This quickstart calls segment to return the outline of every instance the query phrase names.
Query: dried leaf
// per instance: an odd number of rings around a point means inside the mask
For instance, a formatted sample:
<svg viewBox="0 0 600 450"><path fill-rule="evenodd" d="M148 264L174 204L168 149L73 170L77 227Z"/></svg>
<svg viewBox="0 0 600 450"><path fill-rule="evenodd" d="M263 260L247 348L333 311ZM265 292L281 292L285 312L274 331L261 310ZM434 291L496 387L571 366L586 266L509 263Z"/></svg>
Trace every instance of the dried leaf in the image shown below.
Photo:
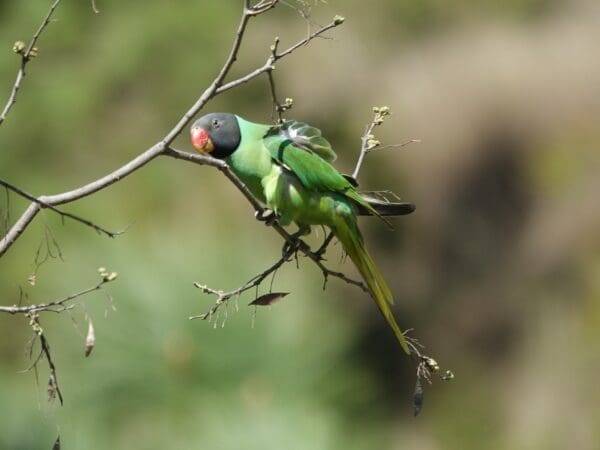
<svg viewBox="0 0 600 450"><path fill-rule="evenodd" d="M271 305L275 303L283 298L289 294L289 292L272 292L260 296L253 301L249 303L249 305L260 306L264 306Z"/></svg>
<svg viewBox="0 0 600 450"><path fill-rule="evenodd" d="M47 396L48 402L52 402L56 397L58 391L58 387L56 383L56 380L53 374L51 373L49 377L47 388Z"/></svg>
<svg viewBox="0 0 600 450"><path fill-rule="evenodd" d="M413 396L413 408L414 416L417 416L421 410L423 405L424 396L424 392L422 384L420 378L417 379Z"/></svg>
<svg viewBox="0 0 600 450"><path fill-rule="evenodd" d="M85 356L88 357L91 353L95 345L95 334L93 326L92 321L91 319L88 319L88 330L86 338L85 349Z"/></svg>

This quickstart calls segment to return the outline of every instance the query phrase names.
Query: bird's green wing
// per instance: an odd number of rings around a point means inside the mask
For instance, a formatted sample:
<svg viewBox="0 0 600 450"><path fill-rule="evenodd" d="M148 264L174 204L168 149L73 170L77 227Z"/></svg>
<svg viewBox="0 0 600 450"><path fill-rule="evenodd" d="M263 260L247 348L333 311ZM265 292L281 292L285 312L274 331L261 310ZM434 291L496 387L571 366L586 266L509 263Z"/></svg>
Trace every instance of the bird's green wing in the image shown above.
<svg viewBox="0 0 600 450"><path fill-rule="evenodd" d="M272 127L264 137L264 144L273 159L296 175L300 181L307 189L322 192L335 192L343 195L388 223L356 190L350 182L327 161L334 159L335 154L326 140L320 136L320 130L298 122L287 122L283 124Z"/></svg>
<svg viewBox="0 0 600 450"><path fill-rule="evenodd" d="M273 127L264 138L264 144L273 159L296 175L307 189L323 192L335 192L344 193L349 190L354 190L352 185L323 157L319 153L310 143L309 139L300 139L295 135L289 132L290 128L284 128L287 123L280 126Z"/></svg>
<svg viewBox="0 0 600 450"><path fill-rule="evenodd" d="M322 135L319 129L302 122L291 120L271 128L270 132L275 136L279 136L290 140L296 145L316 154L328 162L333 162L337 157L330 144Z"/></svg>

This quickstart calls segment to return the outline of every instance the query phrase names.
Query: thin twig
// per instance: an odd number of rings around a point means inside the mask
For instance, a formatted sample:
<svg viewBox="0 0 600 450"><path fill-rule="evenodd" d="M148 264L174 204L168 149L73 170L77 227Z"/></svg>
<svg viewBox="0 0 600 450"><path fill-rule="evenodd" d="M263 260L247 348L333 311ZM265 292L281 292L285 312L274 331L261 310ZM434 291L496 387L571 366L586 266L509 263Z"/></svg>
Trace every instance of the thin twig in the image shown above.
<svg viewBox="0 0 600 450"><path fill-rule="evenodd" d="M413 143L419 143L423 142L419 139L410 139L406 141L399 144L391 144L383 146L378 146L367 150L367 152L378 151L383 150L396 149L405 147Z"/></svg>
<svg viewBox="0 0 600 450"><path fill-rule="evenodd" d="M96 285L82 290L76 293L71 294L61 299L52 301L45 303L22 306L12 305L14 306L0 306L0 312L11 314L23 314L27 315L44 311L59 313L64 311L73 307L70 302L80 297L95 291L102 289L105 284L114 280L114 278L103 277L101 281Z"/></svg>
<svg viewBox="0 0 600 450"><path fill-rule="evenodd" d="M264 64L248 74L221 86L216 90L215 94L220 94L220 93L238 86L247 82L266 72L274 70L274 63L295 51L299 48L307 44L315 38L320 36L327 31L342 24L344 20L340 17L336 17L332 22L309 35L295 44L291 46L281 53L271 54Z"/></svg>
<svg viewBox="0 0 600 450"><path fill-rule="evenodd" d="M361 148L357 162L354 170L351 177L357 180L360 169L361 170L364 159L369 150L368 140L370 135L371 136L375 127L378 125L374 118L367 126L361 138Z"/></svg>
<svg viewBox="0 0 600 450"><path fill-rule="evenodd" d="M190 317L190 319L208 319L214 315L222 305L226 304L230 299L258 286L270 275L276 273L279 268L291 260L290 258L297 250L291 245L286 247L283 256L271 266L249 280L236 289L226 292L213 289L205 285L198 283L193 284L204 292L218 296L216 303L205 313L200 315ZM328 268L320 261L317 252L312 252L303 241L299 240L295 242L299 251L300 249L306 256L312 259L321 271L324 278L323 288L324 290L329 276L337 278L349 284L354 285L360 288L365 292L369 292L363 282L349 278L344 273L335 271Z"/></svg>
<svg viewBox="0 0 600 450"><path fill-rule="evenodd" d="M0 116L0 125L3 123L12 107L16 102L17 94L24 78L26 74L25 70L27 65L31 60L33 56L32 51L34 48L36 43L44 30L50 22L51 17L61 0L55 0L51 5L41 24L33 36L28 46L21 54L21 63L8 100Z"/></svg>
<svg viewBox="0 0 600 450"><path fill-rule="evenodd" d="M58 381L56 367L51 356L49 344L47 339L43 331L39 336L40 341L43 352L45 356L49 366L50 373L48 385L48 400L51 401L56 394L59 399L61 405L63 405L63 398L61 390Z"/></svg>
<svg viewBox="0 0 600 450"><path fill-rule="evenodd" d="M283 123L283 118L282 114L285 110L283 106L279 101L277 97L274 78L271 70L267 72L272 100L273 107L272 112L272 120L277 123ZM274 117L277 116L277 118Z"/></svg>
<svg viewBox="0 0 600 450"><path fill-rule="evenodd" d="M29 324L33 330L34 334L28 345L30 357L31 357L35 338L38 338L40 342L41 350L39 354L28 369L21 372L26 372L34 369L36 376L36 383L37 381L37 365L43 356L45 356L49 366L50 374L47 386L48 401L52 401L57 395L62 406L63 402L63 397L59 386L56 368L51 355L49 343L40 324L38 314L33 312L26 314L29 318Z"/></svg>
<svg viewBox="0 0 600 450"><path fill-rule="evenodd" d="M385 106L380 107L373 107L374 116L371 122L367 125L364 133L361 138L361 148L357 162L352 175L353 180L357 180L359 172L361 168L367 153L377 150L385 150L405 147L406 146L412 143L417 143L422 142L418 139L411 139L402 143L382 146L379 141L375 139L373 132L376 127L381 125L384 121L391 113L389 107Z"/></svg>
<svg viewBox="0 0 600 450"><path fill-rule="evenodd" d="M279 260L259 274L256 275L239 287L231 291L225 292L215 290L199 283L194 283L194 285L205 293L209 293L218 296L217 300L213 306L206 313L199 315L190 317L189 320L198 319L206 320L216 313L220 306L226 303L230 298L235 297L249 290L259 286L268 276L274 273L289 260L292 252L286 252Z"/></svg>
<svg viewBox="0 0 600 450"><path fill-rule="evenodd" d="M284 121L283 117L283 113L288 110L292 107L292 99L286 99L285 103L281 103L278 98L276 91L275 81L272 70L268 70L267 73L270 90L272 101L272 113L271 118L273 122L280 124ZM280 42L279 37L275 37L274 42L270 48L273 61L276 59L279 43Z"/></svg>
<svg viewBox="0 0 600 450"><path fill-rule="evenodd" d="M287 49L280 53L277 52L275 62L293 52L299 48L307 44L315 38L320 36L327 31L340 25L344 22L344 18L340 16L335 16L333 20L328 24L311 33L304 39L291 46Z"/></svg>
<svg viewBox="0 0 600 450"><path fill-rule="evenodd" d="M253 16L261 14L275 7L280 0L263 0L253 6L249 6L249 2L246 2L246 8L249 13L249 15Z"/></svg>
<svg viewBox="0 0 600 450"><path fill-rule="evenodd" d="M18 187L0 178L0 184L6 188L25 198L38 204L44 208L47 208L58 214L64 218L69 218L90 227L99 233L105 234L107 236L113 238L124 233L127 230L122 230L114 232L106 229L86 219L71 213L63 211L49 204L30 194Z"/></svg>
<svg viewBox="0 0 600 450"><path fill-rule="evenodd" d="M3 231L1 232L5 233L8 231L10 224L10 207L11 209L10 200L10 194L9 189L5 187L5 201L6 203L5 208L6 208L2 218L3 224Z"/></svg>

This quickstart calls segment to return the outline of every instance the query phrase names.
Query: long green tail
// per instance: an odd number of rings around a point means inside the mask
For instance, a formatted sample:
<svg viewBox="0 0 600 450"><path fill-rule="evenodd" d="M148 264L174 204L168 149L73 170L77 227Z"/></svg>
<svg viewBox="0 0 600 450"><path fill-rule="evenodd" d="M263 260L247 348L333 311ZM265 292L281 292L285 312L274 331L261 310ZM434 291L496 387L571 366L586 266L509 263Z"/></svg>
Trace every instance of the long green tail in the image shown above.
<svg viewBox="0 0 600 450"><path fill-rule="evenodd" d="M405 338L392 313L390 306L394 302L392 294L387 284L370 256L365 248L362 236L358 227L354 216L348 215L340 220L334 231L347 253L358 269L367 285L380 311L394 332L401 346L406 353L411 354Z"/></svg>

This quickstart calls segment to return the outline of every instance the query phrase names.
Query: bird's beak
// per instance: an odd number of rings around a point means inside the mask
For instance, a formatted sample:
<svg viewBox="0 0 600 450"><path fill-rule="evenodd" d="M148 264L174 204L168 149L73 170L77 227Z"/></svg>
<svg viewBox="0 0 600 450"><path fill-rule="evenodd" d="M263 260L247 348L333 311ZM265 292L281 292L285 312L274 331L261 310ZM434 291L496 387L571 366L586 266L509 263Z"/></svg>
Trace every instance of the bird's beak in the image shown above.
<svg viewBox="0 0 600 450"><path fill-rule="evenodd" d="M209 153L214 150L214 146L212 141L207 131L199 127L196 127L191 130L191 140L194 147L198 152L203 153Z"/></svg>

